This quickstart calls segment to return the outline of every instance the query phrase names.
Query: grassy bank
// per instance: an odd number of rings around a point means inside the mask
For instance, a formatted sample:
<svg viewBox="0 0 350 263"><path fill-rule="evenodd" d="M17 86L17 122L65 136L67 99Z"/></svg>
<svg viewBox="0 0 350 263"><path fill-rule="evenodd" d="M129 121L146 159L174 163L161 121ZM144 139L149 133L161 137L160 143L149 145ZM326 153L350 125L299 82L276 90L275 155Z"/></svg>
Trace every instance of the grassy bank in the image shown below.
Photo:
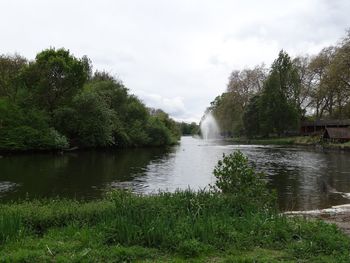
<svg viewBox="0 0 350 263"><path fill-rule="evenodd" d="M320 137L314 136L295 136L293 137L285 137L265 138L261 138L251 139L243 137L231 138L227 139L228 141L239 144L244 144L267 145L289 145L310 146L316 146L320 147L324 149L345 150L350 150L350 142L340 143L336 143L321 141Z"/></svg>
<svg viewBox="0 0 350 263"><path fill-rule="evenodd" d="M343 143L332 143L326 144L323 146L329 149L333 149L344 150L349 151L350 149L350 142L347 142Z"/></svg>
<svg viewBox="0 0 350 263"><path fill-rule="evenodd" d="M334 226L318 221L311 222L300 219L293 219L280 215L272 208L260 208L234 196L217 193L184 191L175 193L162 193L151 196L144 196L123 192L115 192L105 199L97 201L81 202L70 200L46 200L7 204L1 204L0 227L0 262L46 262L50 261L65 262L131 262L135 261L158 262L183 262L187 261L204 262L212 260L216 262L261 262L288 261L349 262L350 240Z"/></svg>
<svg viewBox="0 0 350 263"><path fill-rule="evenodd" d="M318 143L319 143L320 139L318 137L304 136L299 136L295 137L285 137L263 138L255 138L251 139L244 137L242 137L232 138L226 139L235 143L249 144L266 145L314 145Z"/></svg>
<svg viewBox="0 0 350 263"><path fill-rule="evenodd" d="M29 201L5 204L0 204L0 262L222 262L308 262L350 262L350 239L335 226L319 221L309 221L299 218L288 218L277 211L274 195L268 191L262 174L257 173L250 167L247 159L239 151L223 158L214 169L214 175L217 179L215 185L210 187L208 191L178 191L174 193L160 193L153 195L139 195L124 191L113 192L101 200L86 202L60 199Z"/></svg>

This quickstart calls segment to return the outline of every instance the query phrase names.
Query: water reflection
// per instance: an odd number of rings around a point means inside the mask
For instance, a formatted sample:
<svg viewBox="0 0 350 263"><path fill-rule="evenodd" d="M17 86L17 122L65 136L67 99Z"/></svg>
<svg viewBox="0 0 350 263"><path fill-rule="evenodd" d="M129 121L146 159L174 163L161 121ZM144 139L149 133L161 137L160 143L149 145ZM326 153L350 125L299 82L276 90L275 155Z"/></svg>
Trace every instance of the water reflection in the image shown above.
<svg viewBox="0 0 350 263"><path fill-rule="evenodd" d="M12 156L0 159L0 185L4 182L10 182L17 185L0 193L1 200L12 200L20 198L52 197L58 196L84 198L88 199L98 197L102 195L111 182L125 182L136 180L141 175L143 170L151 161L166 158L168 151L164 149L135 149L124 151L104 152L94 151L65 154L61 156L55 155L28 155Z"/></svg>
<svg viewBox="0 0 350 263"><path fill-rule="evenodd" d="M276 189L280 207L284 209L306 210L326 207L350 202L337 192L350 192L350 153L316 151L312 149L285 147L249 145L231 145L221 141L204 141L188 137L183 137L180 145L167 149L137 149L108 152L91 151L65 154L61 156L53 155L28 155L7 157L0 159L0 200L12 200L26 197L28 192L29 198L56 196L73 197L89 199L99 197L109 188L130 188L135 192L150 193L157 192L159 189L173 191L178 188L204 189L215 182L212 171L217 162L221 158L223 153L227 154L239 149L247 155L253 165L259 170L267 173L269 187Z"/></svg>

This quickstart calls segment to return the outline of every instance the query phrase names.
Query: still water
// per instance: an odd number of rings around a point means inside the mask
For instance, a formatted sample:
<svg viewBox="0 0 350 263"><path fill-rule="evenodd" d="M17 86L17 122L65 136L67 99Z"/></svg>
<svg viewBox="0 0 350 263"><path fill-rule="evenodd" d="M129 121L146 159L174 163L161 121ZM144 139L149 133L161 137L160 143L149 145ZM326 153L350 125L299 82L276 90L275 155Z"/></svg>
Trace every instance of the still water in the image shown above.
<svg viewBox="0 0 350 263"><path fill-rule="evenodd" d="M101 197L107 190L115 188L131 188L134 192L149 193L154 193L160 190L173 191L178 188L204 189L215 182L212 172L214 167L223 154L228 154L240 149L257 169L266 173L269 187L277 191L279 206L286 210L304 210L328 207L339 204L350 203L350 199L343 197L350 192L350 153L330 152L306 148L248 145L234 145L219 141L205 141L189 137L182 137L180 145L167 149L136 149L107 152L94 151L65 153L64 155L43 154L8 156L0 159L0 201L7 201L27 198L46 197L72 197L90 199Z"/></svg>

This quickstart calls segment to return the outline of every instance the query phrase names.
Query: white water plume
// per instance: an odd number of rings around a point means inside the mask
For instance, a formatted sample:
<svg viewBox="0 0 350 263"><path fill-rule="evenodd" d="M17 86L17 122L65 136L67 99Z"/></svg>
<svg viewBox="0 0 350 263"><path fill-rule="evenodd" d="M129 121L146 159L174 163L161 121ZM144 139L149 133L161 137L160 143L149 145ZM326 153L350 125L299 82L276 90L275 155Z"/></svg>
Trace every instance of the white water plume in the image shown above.
<svg viewBox="0 0 350 263"><path fill-rule="evenodd" d="M201 122L200 127L201 132L203 140L218 139L220 138L220 132L219 127L216 120L211 112L210 112L206 114Z"/></svg>

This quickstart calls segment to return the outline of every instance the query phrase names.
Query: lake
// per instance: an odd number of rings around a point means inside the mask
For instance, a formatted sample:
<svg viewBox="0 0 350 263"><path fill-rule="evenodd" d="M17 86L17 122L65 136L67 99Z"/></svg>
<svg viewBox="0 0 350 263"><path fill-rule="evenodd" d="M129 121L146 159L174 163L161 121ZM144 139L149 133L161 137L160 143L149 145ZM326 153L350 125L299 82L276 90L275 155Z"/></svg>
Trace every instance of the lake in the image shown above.
<svg viewBox="0 0 350 263"><path fill-rule="evenodd" d="M179 145L165 149L155 148L108 151L92 151L70 152L62 155L48 154L34 154L5 156L0 159L0 200L4 202L19 199L45 197L72 197L80 199L92 199L102 197L107 190L118 188L129 188L136 192L143 193L155 193L160 190L173 191L179 188L203 189L216 182L212 174L213 168L224 153L228 154L238 150L243 152L257 169L266 173L269 187L276 190L280 208L284 210L305 210L329 207L333 205L348 203L350 199L345 198L350 191L350 153L335 152L318 150L311 148L252 145L236 145L221 141L205 141L190 137L182 137Z"/></svg>

